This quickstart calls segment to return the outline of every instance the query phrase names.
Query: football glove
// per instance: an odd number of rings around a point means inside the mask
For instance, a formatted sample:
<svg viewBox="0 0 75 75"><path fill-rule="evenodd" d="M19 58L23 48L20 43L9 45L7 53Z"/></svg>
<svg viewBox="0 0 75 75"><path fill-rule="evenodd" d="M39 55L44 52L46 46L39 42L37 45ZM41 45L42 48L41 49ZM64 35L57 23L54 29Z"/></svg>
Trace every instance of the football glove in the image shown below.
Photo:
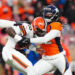
<svg viewBox="0 0 75 75"><path fill-rule="evenodd" d="M21 40L17 43L20 47L22 47L26 45L30 44L30 39L23 36Z"/></svg>

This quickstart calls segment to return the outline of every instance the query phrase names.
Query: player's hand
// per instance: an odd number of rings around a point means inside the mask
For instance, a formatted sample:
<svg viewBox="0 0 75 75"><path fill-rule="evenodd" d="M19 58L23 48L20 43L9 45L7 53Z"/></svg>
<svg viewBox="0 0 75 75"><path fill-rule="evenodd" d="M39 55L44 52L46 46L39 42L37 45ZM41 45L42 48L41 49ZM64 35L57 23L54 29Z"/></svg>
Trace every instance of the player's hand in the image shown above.
<svg viewBox="0 0 75 75"><path fill-rule="evenodd" d="M26 45L30 44L30 39L23 36L21 40L16 44L19 44L21 48L22 47Z"/></svg>

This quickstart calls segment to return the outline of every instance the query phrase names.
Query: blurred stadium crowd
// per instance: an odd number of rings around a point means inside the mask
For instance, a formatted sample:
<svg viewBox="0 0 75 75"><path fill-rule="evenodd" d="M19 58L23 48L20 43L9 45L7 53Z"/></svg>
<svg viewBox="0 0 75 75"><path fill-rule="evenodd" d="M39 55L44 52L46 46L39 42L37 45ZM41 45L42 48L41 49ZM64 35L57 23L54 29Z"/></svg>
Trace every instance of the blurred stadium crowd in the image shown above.
<svg viewBox="0 0 75 75"><path fill-rule="evenodd" d="M75 43L75 0L0 0L0 19L12 20L17 21L26 21L30 23L32 22L34 18L38 16L42 16L42 8L43 8L48 5L50 4L54 4L55 5L60 9L60 15L61 13L60 19L63 25L63 34L62 39L63 41L70 50L69 50L70 52L72 61L74 64L72 64L73 66L72 71L75 71L75 63L74 60L75 62L75 45L74 47ZM22 74L11 68L9 66L3 62L2 58L1 53L3 47L6 43L8 38L8 36L5 32L4 30L6 29L0 29L0 75L22 75ZM40 58L39 54L38 54L34 52L29 52L32 53L36 58L34 59L36 59L34 63L33 61L33 64L40 59ZM32 59L28 56L30 60Z"/></svg>

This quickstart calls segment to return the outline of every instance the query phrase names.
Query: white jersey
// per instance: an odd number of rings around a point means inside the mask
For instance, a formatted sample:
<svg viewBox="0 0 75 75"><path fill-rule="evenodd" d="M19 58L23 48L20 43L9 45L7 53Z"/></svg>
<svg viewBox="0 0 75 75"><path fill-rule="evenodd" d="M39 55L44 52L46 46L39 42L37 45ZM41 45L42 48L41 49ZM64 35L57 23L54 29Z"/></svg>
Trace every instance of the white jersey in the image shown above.
<svg viewBox="0 0 75 75"><path fill-rule="evenodd" d="M16 26L12 26L13 30L14 29L16 33L17 34L21 36L25 36L24 35L28 38L34 37L33 36L33 32L31 28L31 27L32 26L27 23L23 23L23 24L19 26L20 25ZM8 41L5 46L6 47L10 48L8 47L12 48L15 48L16 42L14 38L13 40L13 38L9 36L8 39Z"/></svg>
<svg viewBox="0 0 75 75"><path fill-rule="evenodd" d="M23 75L31 75L29 74L34 75L32 72L29 71L32 70L32 63L27 59L25 55L24 55L20 52L15 49L15 46L17 41L15 40L16 39L9 36L8 39L8 40L5 46L2 51L2 56L4 61L12 67L21 72L25 74ZM28 38L34 37L33 36L33 32L30 27L29 24L25 23L23 23L19 26L20 25L14 26L14 25L16 22L4 20L0 20L1 24L0 22L0 27L5 28L12 27L16 33L16 35L24 36L24 35Z"/></svg>

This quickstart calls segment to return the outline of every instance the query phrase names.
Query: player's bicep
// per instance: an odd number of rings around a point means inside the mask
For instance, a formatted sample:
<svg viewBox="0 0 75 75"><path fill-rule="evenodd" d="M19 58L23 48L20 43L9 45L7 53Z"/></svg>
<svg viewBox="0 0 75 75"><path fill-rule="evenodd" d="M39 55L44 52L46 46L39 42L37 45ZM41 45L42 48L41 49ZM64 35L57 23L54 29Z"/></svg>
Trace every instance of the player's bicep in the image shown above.
<svg viewBox="0 0 75 75"><path fill-rule="evenodd" d="M51 38L60 37L61 33L59 30L51 30L51 31L47 33L44 37L50 39Z"/></svg>

